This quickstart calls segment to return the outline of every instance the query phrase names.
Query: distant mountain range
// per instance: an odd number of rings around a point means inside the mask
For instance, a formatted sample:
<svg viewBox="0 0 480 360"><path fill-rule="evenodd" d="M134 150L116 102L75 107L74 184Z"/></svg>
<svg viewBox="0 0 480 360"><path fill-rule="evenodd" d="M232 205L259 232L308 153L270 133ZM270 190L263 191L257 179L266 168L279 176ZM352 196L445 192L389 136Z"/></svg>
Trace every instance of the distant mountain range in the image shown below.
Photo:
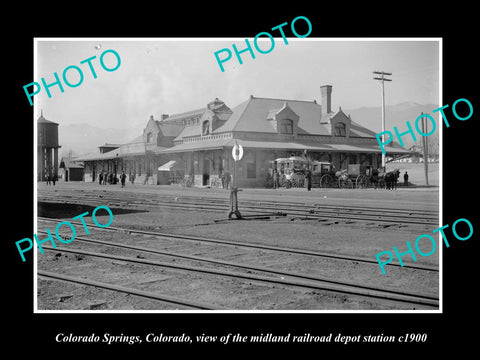
<svg viewBox="0 0 480 360"><path fill-rule="evenodd" d="M65 156L71 151L75 156L98 152L98 146L108 143L120 144L128 142L141 134L143 130L140 128L135 132L125 129L105 129L86 124L59 125L59 142L62 147L60 150L60 156ZM407 130L406 121L409 121L414 128L416 118L423 112L433 115L432 111L440 106L429 104L420 104L412 102L404 102L399 104L386 106L386 125L385 129L393 132L393 126L397 126L400 132ZM343 109L344 112L351 115L352 120L364 126L377 133L381 131L381 106L377 107L363 107L349 110ZM404 136L404 141L407 148L414 144L410 136ZM438 132L430 137L432 139L438 139ZM438 113L434 115L438 125Z"/></svg>
<svg viewBox="0 0 480 360"><path fill-rule="evenodd" d="M422 113L432 115L436 122L437 126L440 124L439 119L439 113L433 113L433 110L438 108L438 105L430 104L420 104L413 102L405 102L398 104L385 107L385 129L394 133L393 127L396 126L400 133L408 130L406 123L408 120L415 132L415 122L417 118ZM381 132L382 122L381 106L377 107L365 107L349 110L342 110L347 114L351 115L352 120L364 126L377 133ZM412 139L410 135L405 135L402 139L405 145L407 149L415 143ZM436 141L438 145L438 126L437 131L428 137L431 142ZM429 132L432 128L430 122L427 122ZM421 136L417 136L417 144L420 143ZM393 139L398 142L397 138Z"/></svg>
<svg viewBox="0 0 480 360"><path fill-rule="evenodd" d="M415 125L415 121L422 112L430 114L436 119L438 119L438 113L434 114L432 112L433 110L438 108L438 105L428 104L420 104L412 102L405 102L398 104L385 107L385 130L389 130L393 132L393 127L396 126L400 132L403 129L407 130L406 121L409 121L413 128ZM342 110L347 114L351 115L352 120L370 129L375 132L381 132L381 106L377 107L365 107L349 110Z"/></svg>
<svg viewBox="0 0 480 360"><path fill-rule="evenodd" d="M60 152L60 156L66 156L71 151L75 157L76 156L98 152L98 147L106 143L120 144L129 142L130 141L141 134L144 129L138 129L137 133L124 129L107 129L101 128L87 124L73 124L71 125L61 125L58 127L59 131L59 142L61 146Z"/></svg>

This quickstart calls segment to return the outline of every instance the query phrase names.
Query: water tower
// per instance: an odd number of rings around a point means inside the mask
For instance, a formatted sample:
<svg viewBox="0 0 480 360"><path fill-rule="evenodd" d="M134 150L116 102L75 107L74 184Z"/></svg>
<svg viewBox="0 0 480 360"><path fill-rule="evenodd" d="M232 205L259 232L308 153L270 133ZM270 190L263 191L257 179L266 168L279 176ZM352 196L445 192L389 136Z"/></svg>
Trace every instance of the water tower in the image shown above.
<svg viewBox="0 0 480 360"><path fill-rule="evenodd" d="M58 124L48 120L43 117L43 111L37 121L38 142L37 147L37 177L38 181L46 181L48 175L53 176L53 175L58 176L58 148L60 148L58 141Z"/></svg>

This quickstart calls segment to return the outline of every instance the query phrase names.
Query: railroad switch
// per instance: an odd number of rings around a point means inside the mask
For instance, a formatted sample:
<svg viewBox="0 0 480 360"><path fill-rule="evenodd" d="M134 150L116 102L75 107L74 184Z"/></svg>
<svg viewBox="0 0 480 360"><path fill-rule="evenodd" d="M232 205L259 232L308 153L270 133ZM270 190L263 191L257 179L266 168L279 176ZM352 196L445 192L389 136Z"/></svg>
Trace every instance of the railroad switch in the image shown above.
<svg viewBox="0 0 480 360"><path fill-rule="evenodd" d="M237 219L242 219L241 213L238 209L238 199L237 192L242 190L235 187L234 186L231 190L230 195L230 209L228 213L228 220L232 219L232 216L235 215Z"/></svg>

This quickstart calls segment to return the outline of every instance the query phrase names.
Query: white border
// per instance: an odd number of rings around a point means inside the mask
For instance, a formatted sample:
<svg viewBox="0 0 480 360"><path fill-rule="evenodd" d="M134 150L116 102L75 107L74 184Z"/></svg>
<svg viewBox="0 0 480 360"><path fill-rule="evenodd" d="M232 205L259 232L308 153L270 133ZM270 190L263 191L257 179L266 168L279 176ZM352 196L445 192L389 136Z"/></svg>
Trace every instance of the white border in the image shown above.
<svg viewBox="0 0 480 360"><path fill-rule="evenodd" d="M443 249L441 236L439 233L439 310L433 310L38 310L37 295L38 286L37 269L37 262L38 250L34 252L34 288L33 297L34 313L45 314L71 314L88 314L92 313L97 314L111 313L118 314L133 313L143 314L148 313L181 314L237 314L253 313L258 314L312 314L325 313L346 314L350 313L355 314L421 314L430 313L439 314L443 313ZM438 105L443 106L443 37L407 37L391 38L387 37L361 38L316 38L312 37L300 38L293 38L287 37L288 41L390 41L439 41L439 94ZM94 38L56 38L34 38L34 63L34 79L38 79L37 64L38 60L37 45L39 41L124 41L133 41L137 42L144 41L174 41L178 42L185 41L244 41L245 38L234 37L224 38ZM38 106L36 101L34 101L34 189L34 233L37 234L37 190L37 155L37 122ZM439 226L443 226L443 213L442 209L443 199L443 127L439 121L439 205ZM276 41L284 40L280 37L275 37Z"/></svg>

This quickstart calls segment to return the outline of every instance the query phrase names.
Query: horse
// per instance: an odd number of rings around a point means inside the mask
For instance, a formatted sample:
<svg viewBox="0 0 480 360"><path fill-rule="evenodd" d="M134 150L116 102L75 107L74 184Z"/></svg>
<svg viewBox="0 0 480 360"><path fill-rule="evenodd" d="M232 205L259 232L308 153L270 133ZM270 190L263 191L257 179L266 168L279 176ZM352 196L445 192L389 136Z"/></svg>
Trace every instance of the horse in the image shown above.
<svg viewBox="0 0 480 360"><path fill-rule="evenodd" d="M373 185L375 190L377 188L379 181L380 178L378 169L373 169L370 177L370 181ZM382 176L383 178L383 173Z"/></svg>
<svg viewBox="0 0 480 360"><path fill-rule="evenodd" d="M386 184L386 189L390 190L397 189L397 184L400 173L399 169L395 169L395 170L385 173L384 179Z"/></svg>

